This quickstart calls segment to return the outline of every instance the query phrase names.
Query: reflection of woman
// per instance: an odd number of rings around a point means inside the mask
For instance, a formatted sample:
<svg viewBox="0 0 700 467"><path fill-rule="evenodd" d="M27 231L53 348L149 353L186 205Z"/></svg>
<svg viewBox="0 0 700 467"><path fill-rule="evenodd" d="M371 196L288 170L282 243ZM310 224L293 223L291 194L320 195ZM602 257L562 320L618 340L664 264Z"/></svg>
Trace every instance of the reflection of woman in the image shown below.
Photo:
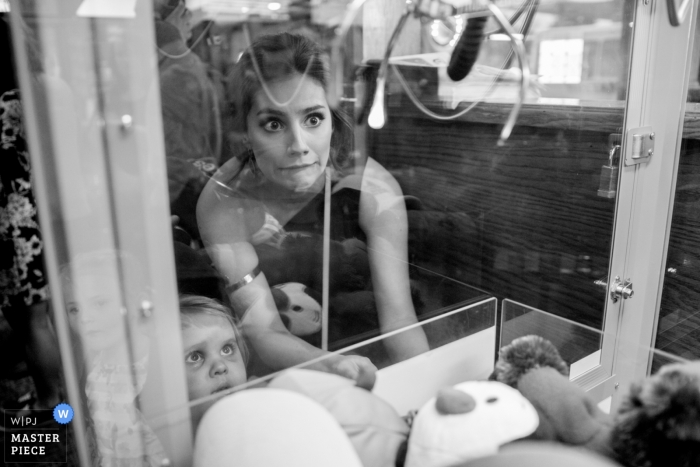
<svg viewBox="0 0 700 467"><path fill-rule="evenodd" d="M362 169L340 170L339 165L347 156L348 148L343 136L348 127L336 112L330 109L325 96L326 75L319 47L305 37L286 34L261 37L239 60L233 75L236 128L243 136L246 154L228 161L208 184L199 200L197 212L201 235L216 266L228 281L227 289L244 331L260 357L273 368L284 368L323 354L320 350L289 334L280 320L268 285L291 279L295 270L302 278L295 281L318 289L323 242L314 242L314 236L322 238L324 233L324 206L332 197L331 234L334 249L353 257L352 252L365 252L367 272L371 272L367 289L372 291L380 330L385 333L417 322L411 301L407 265L407 226L405 208L398 184L384 168L370 158ZM386 344L389 355L395 362L418 354L428 349L426 337L419 328L387 339ZM325 363L326 369L357 378L363 371L375 369L364 359L351 356ZM285 246L311 244L308 257L284 258ZM332 279L330 286L348 284L345 276ZM307 274L308 264L318 264L319 268ZM292 270L292 276L285 275L281 269ZM359 295L347 295L348 302Z"/></svg>

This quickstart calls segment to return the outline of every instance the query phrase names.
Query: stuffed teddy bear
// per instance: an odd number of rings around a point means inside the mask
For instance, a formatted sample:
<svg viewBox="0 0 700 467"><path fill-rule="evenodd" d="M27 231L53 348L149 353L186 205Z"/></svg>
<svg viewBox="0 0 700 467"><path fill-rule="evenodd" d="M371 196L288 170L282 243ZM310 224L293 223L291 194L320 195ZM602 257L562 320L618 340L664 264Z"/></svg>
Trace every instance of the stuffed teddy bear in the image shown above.
<svg viewBox="0 0 700 467"><path fill-rule="evenodd" d="M516 390L502 383L495 381L468 381L449 388L441 389L438 394L419 409L412 422L405 463L405 467L444 467L453 466L474 459L496 453L502 445L527 436L534 432L538 425L538 415L533 405Z"/></svg>
<svg viewBox="0 0 700 467"><path fill-rule="evenodd" d="M515 339L511 344L501 348L493 373L489 376L489 380L496 380L517 389L517 383L524 374L531 370L544 367L551 367L565 377L569 378L569 367L560 355L556 347L549 341L539 336L531 335Z"/></svg>
<svg viewBox="0 0 700 467"><path fill-rule="evenodd" d="M616 460L627 467L683 467L700 466L700 361L686 363L676 363L664 366L656 374L633 385L621 404L616 414L610 440L610 444Z"/></svg>
<svg viewBox="0 0 700 467"><path fill-rule="evenodd" d="M322 306L321 292L323 288L323 237L318 235L290 234L286 237L278 248L265 245L257 246L257 251L260 261L260 266L273 290L273 294L282 318L289 330L311 344L317 346L321 345L320 320L315 332L311 332L312 326L307 323L302 334L298 334L297 318L287 312L285 294L293 301L292 296L309 304L312 303L302 294L307 295ZM330 240L329 285L329 345L379 328L365 243L358 239L353 238L340 241ZM286 285L291 283L301 284L295 289ZM303 293L298 287L306 287ZM279 292L274 291L275 286Z"/></svg>
<svg viewBox="0 0 700 467"><path fill-rule="evenodd" d="M317 347L321 345L321 321L315 321L314 313L308 310L317 309L315 304L322 305L321 292L323 285L323 237L319 235L292 233L285 237L279 246L263 245L256 246L261 268L273 290L273 296L283 321L291 333ZM379 334L379 324L366 243L358 238L348 238L341 241L330 240L329 277L329 350L335 350ZM419 289L411 286L411 298L417 311L423 307ZM295 306L300 306L308 311L303 317L290 311Z"/></svg>
<svg viewBox="0 0 700 467"><path fill-rule="evenodd" d="M612 423L609 416L602 411L588 394L569 380L569 369L554 345L550 341L538 336L531 335L518 338L500 350L496 366L489 379L502 382L518 390L537 410L540 422L531 439L561 442L566 445L584 447L605 455L610 455L609 436Z"/></svg>
<svg viewBox="0 0 700 467"><path fill-rule="evenodd" d="M568 369L551 342L537 336L524 336L501 349L498 362L490 379L504 382L519 390L524 397L532 403L538 412L540 424L530 439L554 441L591 450L608 457L627 467L681 467L700 466L700 362L676 363L665 366L657 373L633 385L623 399L617 412L612 416L603 413L586 393L568 379Z"/></svg>

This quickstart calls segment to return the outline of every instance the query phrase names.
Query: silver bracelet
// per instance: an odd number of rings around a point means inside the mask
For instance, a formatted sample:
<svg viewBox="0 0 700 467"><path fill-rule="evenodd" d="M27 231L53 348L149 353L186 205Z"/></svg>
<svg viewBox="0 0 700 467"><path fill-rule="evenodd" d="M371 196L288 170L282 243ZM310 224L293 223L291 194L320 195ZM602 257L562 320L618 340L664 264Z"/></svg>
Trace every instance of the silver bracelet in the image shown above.
<svg viewBox="0 0 700 467"><path fill-rule="evenodd" d="M253 281L260 273L260 269L258 264L250 273L245 275L238 281L225 287L226 292L230 294L245 286Z"/></svg>

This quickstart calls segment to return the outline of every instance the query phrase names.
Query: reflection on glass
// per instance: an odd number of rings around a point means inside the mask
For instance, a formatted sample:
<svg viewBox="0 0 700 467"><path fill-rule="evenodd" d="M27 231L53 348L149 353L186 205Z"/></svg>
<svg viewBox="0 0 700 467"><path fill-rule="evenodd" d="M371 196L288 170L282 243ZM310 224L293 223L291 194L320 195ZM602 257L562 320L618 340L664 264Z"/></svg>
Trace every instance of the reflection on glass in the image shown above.
<svg viewBox="0 0 700 467"><path fill-rule="evenodd" d="M698 82L700 57L700 32L696 28L690 64L691 70L678 168L673 206L673 212L669 237L666 265L655 345L657 349L688 359L700 359L700 315L698 315L700 270L700 173L698 169L700 158L700 147L697 128L697 116L700 112L700 86ZM654 362L655 368L664 363L663 359L656 358Z"/></svg>
<svg viewBox="0 0 700 467"><path fill-rule="evenodd" d="M450 82L444 72L450 42L437 48L415 34L403 34L397 47L396 67L422 102L437 112L458 111L479 100L467 115L448 122L434 120L417 111L392 71L387 90L389 124L379 132L368 129L365 120L376 72L376 51L387 43L380 28L370 27L378 11L366 9L350 29L344 49L344 93L339 109L328 106L323 68L335 27L349 2L307 2L308 9L281 3L273 11L262 3L200 2L201 10L189 12L184 1L154 1L154 37L143 38L159 81L133 83L126 78L147 68L125 65L127 30L121 20L74 21L75 8L59 9L65 18L45 26L45 66L53 80L47 92L63 112L51 114L55 132L66 145L58 170L90 175L62 195L75 217L68 237L101 245L113 241L106 200L89 190L113 182L115 196L124 211L143 209L131 199L134 176L144 170L142 154L161 158L158 145L148 144L140 112L133 115L139 143L114 152L114 180L105 180L102 150L118 148L127 126L115 127L135 102L156 102L149 90L159 89L170 206L174 227L176 273L180 292L214 299L233 310L237 324L217 314L195 313L183 319L184 365L196 420L211 402L249 379L310 361L307 367L348 376L369 388L377 371L399 371L435 351L477 359L489 345L456 351L451 346L491 332L496 300L510 299L597 328L602 328L605 294L594 282L607 276L615 199L598 197L601 175L621 126L632 9L630 2L604 1L583 8L575 2L525 2L506 11L526 41L532 69L541 76L511 138L503 148L495 145L519 78L511 67L510 46L492 23L472 81ZM109 375L128 379L122 409L137 426L140 414L133 403L141 390L145 347L133 304L122 303L118 277L104 278L90 269L111 270L117 254L95 258L70 258L69 302L77 304L71 318L88 358L88 401L97 419L108 411L98 397ZM584 350L571 350L572 361L597 348L598 340L585 341ZM55 37L68 37L77 48L53 47ZM144 428L143 454L155 445ZM245 342L251 351L249 366L242 368ZM120 230L119 235L144 248L141 241ZM132 283L128 295L140 290L140 283ZM104 440L104 452L119 450Z"/></svg>
<svg viewBox="0 0 700 467"><path fill-rule="evenodd" d="M76 12L81 2L13 2L12 20L18 69L24 73L21 84L28 118L25 128L30 143L37 180L41 181L43 228L52 234L52 250L46 253L60 269L48 274L58 279L50 285L55 317L67 380L60 391L75 409L75 417L67 429L71 434L61 447L86 465L161 465L168 456L180 449L148 423L147 416L178 397L177 388L160 400L154 400L165 373L178 373L164 363L168 359L159 342L154 342L154 323L166 314L152 320L155 292L149 255L159 255L145 236L144 216L133 216L135 209L153 209L165 217L159 194L164 184L155 180L142 181L158 171L152 162L162 144L150 136L155 130L145 102L155 102L155 55L136 54L132 44L154 38L138 26L145 3L138 3L136 19L103 18L103 10ZM168 427L168 431L186 430Z"/></svg>
<svg viewBox="0 0 700 467"><path fill-rule="evenodd" d="M240 154L226 162L206 186L198 202L198 222L203 241L217 269L226 279L229 296L246 336L265 365L278 369L319 356L317 348L335 347L334 342L376 329L386 333L416 322L407 266L407 224L405 202L393 177L373 159L359 160L353 157L351 128L342 112L328 107L325 92L327 76L320 47L305 36L285 34L261 36L237 62L231 79L236 86L232 99ZM386 340L387 352L396 361L427 351L427 344L420 328ZM320 306L327 300L327 314Z"/></svg>
<svg viewBox="0 0 700 467"><path fill-rule="evenodd" d="M389 77L387 103L391 123L379 132L365 126L379 59L387 38L369 26L374 15L399 15L405 4L379 11L368 4L348 32L343 59L345 94L338 109L329 107L314 59L283 66L295 48L269 35L282 31L301 35L319 57L328 52L347 2L322 2L300 12L283 4L274 12L253 4L241 9L204 1L201 12L207 20L193 26L187 45L206 67L209 81L201 86L225 91L205 106L213 116L218 105L222 142L218 159L196 160L194 149L185 158L191 177L170 169L171 188L182 180L191 180L190 205L171 203L172 213L180 217L175 237L202 260L211 261L226 292L214 285L207 295L231 305L252 352L247 376L258 376L325 355L318 348L334 351L368 342L361 366L384 368L434 348L435 338L427 330L391 333L491 296L510 299L598 329L602 328L605 292L598 284L607 279L615 198L598 196L604 168L620 162L610 155L622 122L633 8L620 1L603 1L592 8L566 2L547 4L526 1L502 7L526 42L531 67L539 76L511 140L502 148L494 145L507 112L497 103L510 101L517 82L510 45L492 21L474 72L485 82L450 82L444 73L451 45L420 40L407 33L400 38ZM479 105L455 121L438 121L421 114L406 96L405 85L434 112L458 111L478 101ZM185 276L197 261L178 261L178 277L181 293ZM170 100L177 98L161 90L164 120ZM316 368L339 372L331 357ZM193 126L203 119L180 109ZM191 200L197 200L195 223L183 220L194 215ZM183 60L169 58L175 65L187 67ZM156 8L156 21L168 21ZM399 70L406 82L402 84L394 74ZM372 341L389 332L391 338ZM175 158L167 153L169 168Z"/></svg>
<svg viewBox="0 0 700 467"><path fill-rule="evenodd" d="M87 407L89 411L93 462L98 465L159 465L166 456L161 443L147 424L138 406L138 399L147 378L149 347L149 337L146 322L134 312L140 307L139 300L148 296L147 291L128 297L125 304L115 273L123 267L124 278L128 283L127 290L136 291L143 283L143 270L134 258L112 251L96 251L78 255L63 268L62 287L76 354L83 357L82 375Z"/></svg>
<svg viewBox="0 0 700 467"><path fill-rule="evenodd" d="M502 6L509 17L516 18L515 27L525 38L531 69L538 77L512 135L503 148L496 146L499 130L511 104L517 88L517 74L513 75L511 46L490 21L473 75L454 83L445 74L446 50L423 43L414 45L414 53L394 58L395 67L426 106L447 116L476 105L468 113L450 122L441 122L425 116L413 105L396 73L390 74L388 108L393 123L380 131L367 132L365 149L393 174L409 200L409 260L433 272L457 279L502 299L511 299L599 329L604 325L605 289L595 284L607 281L619 159L617 149L623 117L632 11L625 1L608 1L584 9L570 2L543 3Z"/></svg>
<svg viewBox="0 0 700 467"><path fill-rule="evenodd" d="M552 98L564 99L571 104L586 101L614 101L624 98L627 76L627 66L632 15L631 7L618 0L596 2L595 8L585 8L580 4L561 2L546 3L525 0L521 2L503 3L499 6L512 23L517 34L524 40L529 57L529 66L535 76L530 94L531 100L545 102ZM454 84L440 69L438 94L454 108L460 100L469 101L513 99L516 86L514 58L508 38L496 22L490 19L474 71L465 79ZM441 22L425 22L424 35L429 39L424 54L429 51L447 61L454 45L446 36L447 30L458 35L461 29L450 25L453 21Z"/></svg>

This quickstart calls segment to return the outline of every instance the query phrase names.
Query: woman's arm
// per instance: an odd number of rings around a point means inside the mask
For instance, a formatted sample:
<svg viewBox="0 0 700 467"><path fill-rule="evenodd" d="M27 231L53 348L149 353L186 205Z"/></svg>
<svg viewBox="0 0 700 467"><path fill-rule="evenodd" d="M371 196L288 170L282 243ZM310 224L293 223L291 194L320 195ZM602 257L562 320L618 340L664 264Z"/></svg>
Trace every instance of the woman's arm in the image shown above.
<svg viewBox="0 0 700 467"><path fill-rule="evenodd" d="M417 323L417 319L411 297L408 268L408 225L405 205L400 187L392 175L373 159L369 157L362 179L362 191L360 201L360 224L367 237L370 268L381 332L386 333ZM415 328L386 339L387 349L393 361L398 362L429 350L427 339L422 328Z"/></svg>
<svg viewBox="0 0 700 467"><path fill-rule="evenodd" d="M354 356L334 356L309 344L288 332L281 320L264 274L260 273L252 282L238 289L228 292L231 303L241 322L242 331L263 361L273 369L279 370L326 356L323 360L308 367L339 374L354 379L361 386L371 388L374 383L376 368L367 358ZM258 267L258 257L252 245L245 240L248 236L243 215L246 210L240 199L219 196L215 189L215 182L210 181L200 197L197 208L197 217L201 236L216 268L230 286Z"/></svg>

